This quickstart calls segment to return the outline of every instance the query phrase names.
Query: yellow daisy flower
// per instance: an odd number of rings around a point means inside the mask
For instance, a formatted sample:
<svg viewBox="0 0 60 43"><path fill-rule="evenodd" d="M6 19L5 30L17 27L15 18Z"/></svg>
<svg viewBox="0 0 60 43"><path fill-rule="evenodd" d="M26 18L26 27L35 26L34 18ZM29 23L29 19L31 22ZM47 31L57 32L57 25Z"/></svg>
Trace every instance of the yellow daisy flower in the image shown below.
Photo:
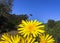
<svg viewBox="0 0 60 43"><path fill-rule="evenodd" d="M34 38L31 36L26 38L21 38L21 43L34 43L34 42L36 38Z"/></svg>
<svg viewBox="0 0 60 43"><path fill-rule="evenodd" d="M35 42L33 43L37 43L39 42Z"/></svg>
<svg viewBox="0 0 60 43"><path fill-rule="evenodd" d="M0 43L10 43L7 41L0 41Z"/></svg>
<svg viewBox="0 0 60 43"><path fill-rule="evenodd" d="M22 33L20 34L24 35L24 37L31 35L32 34L35 38L38 34L43 33L44 33L44 25L41 24L43 23L36 20L32 21L33 20L29 21L24 21L23 19L21 24L19 24L19 27L21 28L18 28L19 32L17 33Z"/></svg>
<svg viewBox="0 0 60 43"><path fill-rule="evenodd" d="M9 35L6 33L2 35L0 43L33 43L35 40L36 39L31 36L25 38L23 37L17 36L19 35L13 36Z"/></svg>
<svg viewBox="0 0 60 43"><path fill-rule="evenodd" d="M54 37L53 39L51 35L50 37L48 33L47 35L44 34L40 36L40 43L54 43L55 39L54 41Z"/></svg>
<svg viewBox="0 0 60 43"><path fill-rule="evenodd" d="M5 42L3 43L19 43L20 41L20 36L16 35L16 36L9 35L6 33L2 35L1 40L3 41L0 41L1 43Z"/></svg>

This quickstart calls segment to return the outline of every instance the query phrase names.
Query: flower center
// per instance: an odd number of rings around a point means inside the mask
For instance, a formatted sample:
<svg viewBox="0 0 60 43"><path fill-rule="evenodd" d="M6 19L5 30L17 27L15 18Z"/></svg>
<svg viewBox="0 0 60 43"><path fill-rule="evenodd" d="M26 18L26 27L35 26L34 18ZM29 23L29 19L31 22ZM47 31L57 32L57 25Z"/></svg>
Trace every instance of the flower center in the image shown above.
<svg viewBox="0 0 60 43"><path fill-rule="evenodd" d="M46 41L41 42L44 43L46 43Z"/></svg>
<svg viewBox="0 0 60 43"><path fill-rule="evenodd" d="M34 31L34 25L30 25L29 27L28 25L28 28L30 32Z"/></svg>
<svg viewBox="0 0 60 43"><path fill-rule="evenodd" d="M47 43L46 40L42 39L41 38L41 43Z"/></svg>

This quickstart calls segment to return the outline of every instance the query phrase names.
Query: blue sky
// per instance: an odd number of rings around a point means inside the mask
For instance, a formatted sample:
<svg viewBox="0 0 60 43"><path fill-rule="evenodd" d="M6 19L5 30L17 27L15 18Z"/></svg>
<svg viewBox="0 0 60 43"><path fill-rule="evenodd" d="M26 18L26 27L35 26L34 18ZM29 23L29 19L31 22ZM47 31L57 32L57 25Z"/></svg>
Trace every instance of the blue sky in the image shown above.
<svg viewBox="0 0 60 43"><path fill-rule="evenodd" d="M31 14L34 15L28 18L32 20L36 19L43 22L47 22L49 19L60 20L60 0L14 0L12 10L13 10L12 13L15 14L29 14L27 15Z"/></svg>

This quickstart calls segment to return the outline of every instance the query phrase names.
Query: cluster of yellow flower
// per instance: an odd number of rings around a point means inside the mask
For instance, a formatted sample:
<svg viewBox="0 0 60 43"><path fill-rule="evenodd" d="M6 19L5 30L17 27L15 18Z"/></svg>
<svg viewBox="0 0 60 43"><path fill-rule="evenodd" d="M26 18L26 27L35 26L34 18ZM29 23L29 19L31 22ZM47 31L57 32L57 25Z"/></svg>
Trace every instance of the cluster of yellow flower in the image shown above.
<svg viewBox="0 0 60 43"><path fill-rule="evenodd" d="M42 22L40 22L36 20L31 20L31 21L24 21L23 19L21 24L18 25L18 32L20 35L17 34L17 35L14 36L10 35L8 33L6 33L2 35L1 40L0 40L0 43L54 43L56 41L54 39L52 36L49 36L49 34L44 34L45 33L44 27L45 27ZM36 37L39 37L40 41L37 40L37 41L35 41L36 40ZM21 36L20 35L21 35Z"/></svg>

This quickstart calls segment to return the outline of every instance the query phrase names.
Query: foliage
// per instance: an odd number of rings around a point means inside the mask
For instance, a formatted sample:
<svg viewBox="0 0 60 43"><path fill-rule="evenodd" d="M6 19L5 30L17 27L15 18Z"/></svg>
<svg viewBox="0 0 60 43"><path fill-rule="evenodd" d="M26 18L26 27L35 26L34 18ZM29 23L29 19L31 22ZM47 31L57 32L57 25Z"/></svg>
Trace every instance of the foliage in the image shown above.
<svg viewBox="0 0 60 43"><path fill-rule="evenodd" d="M13 10L11 10L13 3L12 5L13 0L0 0L0 15L9 13Z"/></svg>
<svg viewBox="0 0 60 43"><path fill-rule="evenodd" d="M0 33L4 33L4 32L12 30L16 30L16 24L17 26L20 22L21 24L21 20L25 20L29 18L28 17L27 14L21 14L19 15L15 14L11 14L12 10L12 7L13 3L12 5L13 0L0 0Z"/></svg>
<svg viewBox="0 0 60 43"><path fill-rule="evenodd" d="M0 18L0 33L2 33L12 30L16 30L17 27L16 26L20 23L21 23L22 20L27 20L28 18L28 16L26 15L17 15L7 14L5 15L1 15Z"/></svg>
<svg viewBox="0 0 60 43"><path fill-rule="evenodd" d="M45 24L46 26L45 25L46 33L48 33L54 36L56 40L56 43L60 43L59 39L60 41L60 21L48 20L49 21Z"/></svg>
<svg viewBox="0 0 60 43"><path fill-rule="evenodd" d="M54 28L56 24L55 25L55 21L50 19L49 21L48 19L47 25L48 27L53 28Z"/></svg>

